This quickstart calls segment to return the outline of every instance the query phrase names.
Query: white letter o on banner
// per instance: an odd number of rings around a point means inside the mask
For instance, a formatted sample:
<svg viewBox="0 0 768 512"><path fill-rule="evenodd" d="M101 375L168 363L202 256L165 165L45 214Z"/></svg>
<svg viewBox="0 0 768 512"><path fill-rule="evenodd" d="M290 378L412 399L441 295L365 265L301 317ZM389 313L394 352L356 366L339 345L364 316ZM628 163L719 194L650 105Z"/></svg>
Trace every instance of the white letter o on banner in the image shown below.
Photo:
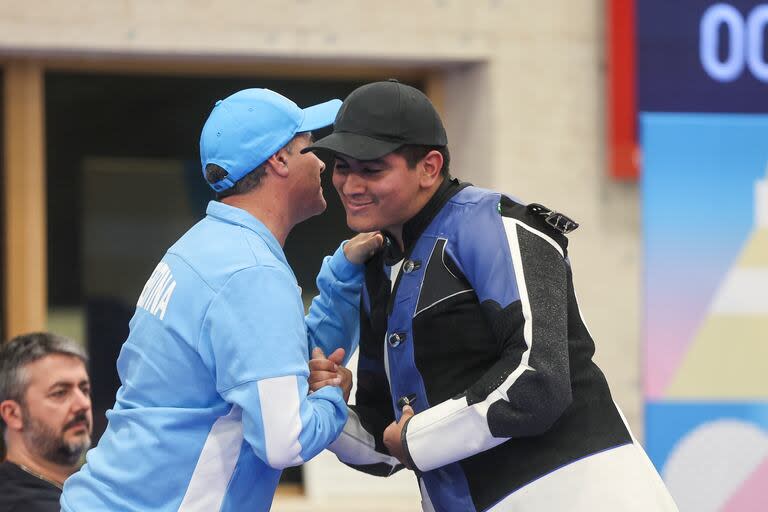
<svg viewBox="0 0 768 512"><path fill-rule="evenodd" d="M752 74L759 80L763 82L768 82L768 62L765 61L763 56L764 36L764 31L768 22L768 5L758 5L749 15L747 21L747 64Z"/></svg>

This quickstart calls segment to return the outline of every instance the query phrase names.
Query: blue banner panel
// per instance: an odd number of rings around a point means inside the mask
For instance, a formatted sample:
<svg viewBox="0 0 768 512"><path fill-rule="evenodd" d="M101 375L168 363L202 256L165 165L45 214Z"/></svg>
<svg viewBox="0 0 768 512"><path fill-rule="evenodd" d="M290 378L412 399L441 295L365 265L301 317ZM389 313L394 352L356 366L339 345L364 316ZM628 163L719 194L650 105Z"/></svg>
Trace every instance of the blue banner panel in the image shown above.
<svg viewBox="0 0 768 512"><path fill-rule="evenodd" d="M637 2L638 111L762 113L768 112L768 2L755 0L729 0L725 2L710 0L642 0Z"/></svg>

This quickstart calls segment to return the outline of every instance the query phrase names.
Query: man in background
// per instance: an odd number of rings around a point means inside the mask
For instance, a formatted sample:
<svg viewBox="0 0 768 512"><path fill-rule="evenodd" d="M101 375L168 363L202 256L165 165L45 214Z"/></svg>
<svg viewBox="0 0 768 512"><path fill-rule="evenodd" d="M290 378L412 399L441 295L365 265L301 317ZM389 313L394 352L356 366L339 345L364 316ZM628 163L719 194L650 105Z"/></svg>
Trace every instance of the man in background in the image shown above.
<svg viewBox="0 0 768 512"><path fill-rule="evenodd" d="M300 152L311 143L311 131L331 124L341 103L338 99L303 109L285 97L267 89L246 89L217 102L202 130L200 148L203 177L218 195L207 207L207 216L186 232L165 254L142 290L117 365L121 383L114 408L107 413L108 426L97 447L89 452L83 469L67 481L61 500L63 511L125 510L180 511L269 511L282 469L308 461L335 439L346 421L347 409L337 382L308 395L307 366L311 347L343 347L347 354L356 345L363 262L381 245L381 235L358 235L325 259L317 279L318 293L305 319L300 289L282 249L293 226L326 210L320 177L326 166L314 155Z"/></svg>
<svg viewBox="0 0 768 512"><path fill-rule="evenodd" d="M70 339L52 333L41 332L17 336L0 347L0 427L4 429L6 460L0 464L0 512L39 512L60 511L59 499L64 481L78 468L81 457L91 444L92 415L90 393L90 383L86 369L87 358L80 346Z"/></svg>

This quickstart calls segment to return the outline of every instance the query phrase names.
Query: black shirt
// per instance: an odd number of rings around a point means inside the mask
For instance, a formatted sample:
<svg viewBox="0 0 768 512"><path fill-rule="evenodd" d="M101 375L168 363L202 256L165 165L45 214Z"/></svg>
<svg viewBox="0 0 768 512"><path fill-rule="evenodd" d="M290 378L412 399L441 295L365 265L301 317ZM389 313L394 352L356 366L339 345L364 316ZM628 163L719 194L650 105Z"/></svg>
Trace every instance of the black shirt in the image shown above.
<svg viewBox="0 0 768 512"><path fill-rule="evenodd" d="M62 491L58 487L23 470L16 464L7 461L0 464L0 512L60 512L59 500Z"/></svg>

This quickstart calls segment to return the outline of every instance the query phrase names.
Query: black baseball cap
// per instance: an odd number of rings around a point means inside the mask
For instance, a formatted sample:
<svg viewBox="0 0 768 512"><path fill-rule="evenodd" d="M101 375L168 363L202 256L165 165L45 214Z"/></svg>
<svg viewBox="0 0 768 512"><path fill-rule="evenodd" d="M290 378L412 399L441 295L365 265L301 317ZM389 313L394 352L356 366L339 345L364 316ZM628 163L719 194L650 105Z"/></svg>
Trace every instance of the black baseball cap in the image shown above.
<svg viewBox="0 0 768 512"><path fill-rule="evenodd" d="M428 97L416 88L391 80L367 84L356 89L346 98L336 116L331 134L317 141L301 151L326 151L351 157L360 160L372 160L380 158L406 144L434 146L447 146L447 137L441 119Z"/></svg>

